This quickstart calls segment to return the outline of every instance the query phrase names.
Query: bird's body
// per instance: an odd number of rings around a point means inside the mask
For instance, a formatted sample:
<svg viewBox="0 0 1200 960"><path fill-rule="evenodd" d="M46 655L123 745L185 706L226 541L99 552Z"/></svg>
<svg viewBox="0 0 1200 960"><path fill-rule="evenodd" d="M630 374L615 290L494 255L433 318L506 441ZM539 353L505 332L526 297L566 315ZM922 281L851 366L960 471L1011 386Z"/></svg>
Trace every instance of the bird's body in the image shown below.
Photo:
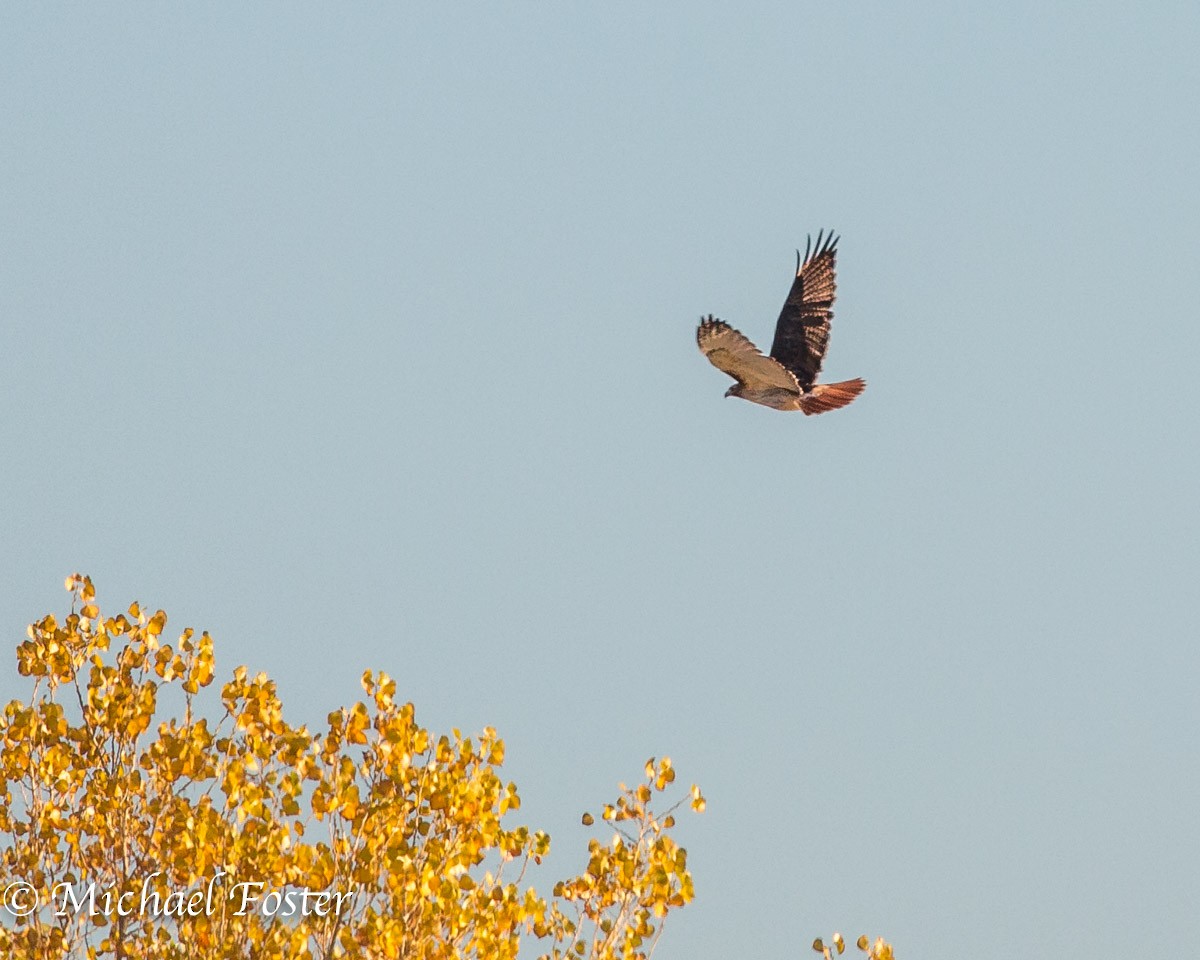
<svg viewBox="0 0 1200 960"><path fill-rule="evenodd" d="M770 356L765 356L746 336L711 315L703 318L697 331L697 344L712 364L738 381L725 393L782 411L801 411L810 416L850 404L866 387L862 378L830 384L815 383L828 345L832 308L836 293L836 238L831 231L827 239L821 231L814 246L811 241L802 260L797 252L797 274L778 320Z"/></svg>

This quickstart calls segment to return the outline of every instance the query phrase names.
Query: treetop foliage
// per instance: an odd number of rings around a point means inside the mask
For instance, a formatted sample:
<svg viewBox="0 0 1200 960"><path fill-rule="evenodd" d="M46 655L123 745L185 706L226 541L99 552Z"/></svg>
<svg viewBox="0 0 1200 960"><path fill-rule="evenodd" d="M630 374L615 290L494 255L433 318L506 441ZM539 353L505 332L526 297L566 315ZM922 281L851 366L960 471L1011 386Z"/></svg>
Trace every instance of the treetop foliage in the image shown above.
<svg viewBox="0 0 1200 960"><path fill-rule="evenodd" d="M516 786L499 776L506 746L490 727L477 736L437 735L417 724L413 704L397 702L395 680L369 670L361 676L365 700L330 713L324 731L288 724L273 680L238 666L215 698L209 691L216 675L213 638L186 628L172 644L164 639L168 615L133 604L118 616L102 617L90 578L77 574L67 579L73 607L62 622L50 614L32 625L17 651L18 670L33 681L29 702L9 702L0 719L0 881L9 911L0 930L0 956L15 958L364 958L509 960L525 945L548 959L641 960L651 955L668 915L694 898L686 851L673 840L674 812L684 803L701 812L706 802L697 787L668 809L659 807L676 776L669 758L649 760L642 781L599 810L612 836L589 841L586 866L543 897L525 876L551 849L548 834L509 822L522 803ZM168 698L181 706L168 716L159 703Z"/></svg>

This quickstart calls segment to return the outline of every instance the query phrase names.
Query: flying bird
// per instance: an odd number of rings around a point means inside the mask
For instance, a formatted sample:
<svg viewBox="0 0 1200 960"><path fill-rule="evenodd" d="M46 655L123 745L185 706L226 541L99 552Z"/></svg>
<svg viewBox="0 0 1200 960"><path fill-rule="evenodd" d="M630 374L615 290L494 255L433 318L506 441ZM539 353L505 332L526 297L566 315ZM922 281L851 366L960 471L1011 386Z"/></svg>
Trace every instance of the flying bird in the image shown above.
<svg viewBox="0 0 1200 960"><path fill-rule="evenodd" d="M865 389L866 383L860 378L829 384L816 384L828 344L836 286L835 274L837 237L830 231L827 237L822 229L814 245L810 234L803 260L797 250L797 273L778 320L770 356L766 356L742 333L711 315L702 319L696 334L699 348L714 366L738 381L725 393L783 411L801 410L808 416L847 406Z"/></svg>

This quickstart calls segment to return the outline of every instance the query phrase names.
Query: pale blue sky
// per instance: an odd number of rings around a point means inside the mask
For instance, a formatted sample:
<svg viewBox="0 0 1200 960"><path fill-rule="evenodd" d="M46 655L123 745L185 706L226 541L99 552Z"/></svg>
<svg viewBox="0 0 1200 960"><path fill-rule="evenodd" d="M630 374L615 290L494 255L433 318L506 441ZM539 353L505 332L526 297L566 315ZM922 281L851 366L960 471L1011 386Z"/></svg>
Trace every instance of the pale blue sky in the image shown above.
<svg viewBox="0 0 1200 960"><path fill-rule="evenodd" d="M0 625L11 649L31 619L66 606L62 577L88 571L110 611L136 599L217 636L219 677L241 662L274 675L294 719L312 722L357 697L363 669L387 669L432 728L498 726L531 823L552 831L555 874L582 865L586 833L577 818L663 752L710 797L708 813L683 822L699 898L668 927L660 958L797 957L814 935L884 933L907 958L1121 955L1174 950L1200 935L1197 426L1200 8L1195 3L753 4L6 5L0 13L0 402ZM696 319L712 311L767 347L804 235L832 225L843 235L828 377L866 377L868 392L848 410L810 419L721 398L728 383L694 348ZM0 700L26 695L9 651Z"/></svg>

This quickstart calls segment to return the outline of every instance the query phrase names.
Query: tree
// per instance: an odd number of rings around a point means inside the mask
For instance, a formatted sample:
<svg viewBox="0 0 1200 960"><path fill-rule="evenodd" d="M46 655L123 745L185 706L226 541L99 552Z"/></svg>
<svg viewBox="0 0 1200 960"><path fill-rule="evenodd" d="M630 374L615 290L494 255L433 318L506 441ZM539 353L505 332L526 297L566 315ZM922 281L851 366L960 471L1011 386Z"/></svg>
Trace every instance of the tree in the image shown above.
<svg viewBox="0 0 1200 960"><path fill-rule="evenodd" d="M90 578L76 574L67 580L73 607L61 623L51 614L32 625L17 651L18 670L34 681L31 700L6 705L0 727L0 882L13 926L0 929L0 956L44 960L62 957L194 958L513 958L524 942L546 957L639 960L651 954L667 915L694 897L685 851L672 839L673 810L657 807L676 775L669 759L647 761L644 780L601 810L614 836L589 842L587 867L543 898L525 879L527 868L549 852L549 836L508 822L521 805L517 787L499 777L505 744L490 727L476 737L435 735L417 724L412 703L396 703L396 682L385 674L363 673L366 701L330 713L323 733L288 724L273 681L239 666L221 689L219 710L207 692L215 677L214 642L186 628L173 645L162 640L168 616L132 605L125 614L102 618ZM705 800L694 785L685 800L702 812Z"/></svg>

